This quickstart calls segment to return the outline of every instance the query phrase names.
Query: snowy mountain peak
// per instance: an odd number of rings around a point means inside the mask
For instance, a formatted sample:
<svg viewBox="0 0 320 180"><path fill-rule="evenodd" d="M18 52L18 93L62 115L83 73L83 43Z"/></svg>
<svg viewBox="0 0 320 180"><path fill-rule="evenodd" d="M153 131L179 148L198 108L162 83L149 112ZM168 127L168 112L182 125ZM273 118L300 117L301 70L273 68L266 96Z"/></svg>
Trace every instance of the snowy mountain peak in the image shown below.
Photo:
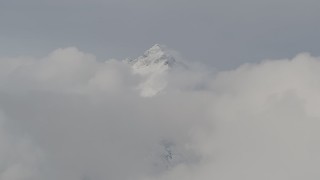
<svg viewBox="0 0 320 180"><path fill-rule="evenodd" d="M133 60L129 60L129 62L132 66L135 72L139 74L146 74L151 73L157 71L164 71L168 69L171 66L176 63L176 61L174 57L166 50L165 46L160 45L158 43L151 47L151 48L144 52L143 56L138 57L138 58Z"/></svg>
<svg viewBox="0 0 320 180"><path fill-rule="evenodd" d="M136 59L130 60L124 60L132 67L133 73L138 74L142 77L143 81L139 85L138 89L142 90L141 91L141 96L150 97L155 95L165 89L167 85L167 81L166 77L169 71L174 65L178 64L174 57L170 54L166 47L158 44L156 44L143 53L144 54Z"/></svg>
<svg viewBox="0 0 320 180"><path fill-rule="evenodd" d="M154 45L144 53L144 56L147 56L153 54L160 53L164 53L165 49L164 51L165 47L164 46L157 44Z"/></svg>

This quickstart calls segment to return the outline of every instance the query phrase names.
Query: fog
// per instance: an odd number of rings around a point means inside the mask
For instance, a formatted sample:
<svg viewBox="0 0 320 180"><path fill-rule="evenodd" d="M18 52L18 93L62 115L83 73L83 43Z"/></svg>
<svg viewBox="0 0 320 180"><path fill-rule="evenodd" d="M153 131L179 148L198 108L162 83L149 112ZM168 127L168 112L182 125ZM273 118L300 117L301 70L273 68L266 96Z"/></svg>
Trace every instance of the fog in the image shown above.
<svg viewBox="0 0 320 180"><path fill-rule="evenodd" d="M132 72L131 67L123 61L114 59L99 62L93 54L83 52L73 47L58 49L41 58L24 57L0 58L0 65L0 180L98 180L102 179L123 180L172 180L176 179L193 180L208 180L217 179L221 180L288 179L319 179L320 147L319 136L320 114L319 108L320 72L320 58L314 57L307 53L299 54L291 59L263 60L258 63L244 64L229 71L219 71L209 67L182 60L189 67L170 71L161 78L167 83L164 90L152 97L142 97L140 85L147 79Z"/></svg>

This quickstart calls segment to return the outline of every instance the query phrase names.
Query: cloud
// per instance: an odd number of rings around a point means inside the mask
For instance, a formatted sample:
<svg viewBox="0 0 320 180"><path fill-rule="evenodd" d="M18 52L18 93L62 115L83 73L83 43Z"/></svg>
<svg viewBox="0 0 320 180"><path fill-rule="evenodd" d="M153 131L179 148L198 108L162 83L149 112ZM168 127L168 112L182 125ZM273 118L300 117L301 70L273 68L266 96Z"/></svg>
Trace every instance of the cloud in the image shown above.
<svg viewBox="0 0 320 180"><path fill-rule="evenodd" d="M320 66L319 59L306 54L300 54L291 60L266 61L259 64L248 64L231 71L219 72L210 85L213 95L211 107L211 121L213 129L207 137L198 139L197 152L203 155L203 162L194 166L179 166L159 179L229 179L313 179L319 177L316 168L319 164L319 157L318 152L320 144L317 140L320 115L316 109L319 97L318 93L320 82L317 78Z"/></svg>
<svg viewBox="0 0 320 180"><path fill-rule="evenodd" d="M41 174L40 169L43 158L41 150L34 144L32 142L29 138L25 137L18 133L14 133L10 131L6 125L7 121L6 122L5 117L1 112L0 119L0 148L1 146L0 155L0 165L1 169L0 174L0 180L22 180L41 179Z"/></svg>
<svg viewBox="0 0 320 180"><path fill-rule="evenodd" d="M320 177L317 169L320 161L318 153L320 148L318 127L320 115L318 109L320 83L319 79L320 59L305 53L298 55L292 59L268 60L255 64L245 64L233 70L227 71L220 71L189 64L187 68L175 69L166 73L160 81L166 81L166 86L163 92L149 98L140 97L139 85L146 79L134 73L128 64L117 60L97 61L94 55L84 53L75 48L57 49L45 58L1 58L0 63L0 108L4 114L0 130L0 180L54 179L71 180L104 179L169 180L178 179L193 180L226 179L316 179Z"/></svg>

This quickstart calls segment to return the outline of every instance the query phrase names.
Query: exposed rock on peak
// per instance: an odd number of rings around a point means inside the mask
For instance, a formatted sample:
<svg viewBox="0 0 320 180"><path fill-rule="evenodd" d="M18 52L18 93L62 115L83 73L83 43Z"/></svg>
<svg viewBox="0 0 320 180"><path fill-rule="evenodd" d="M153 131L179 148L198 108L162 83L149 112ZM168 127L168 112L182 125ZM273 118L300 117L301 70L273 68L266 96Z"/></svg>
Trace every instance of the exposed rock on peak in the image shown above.
<svg viewBox="0 0 320 180"><path fill-rule="evenodd" d="M133 68L135 73L144 74L166 71L169 67L173 66L176 62L175 58L169 53L168 52L164 46L157 44L151 47L151 48L144 52L143 56L138 57L138 58L133 60L129 60L129 64L131 64Z"/></svg>

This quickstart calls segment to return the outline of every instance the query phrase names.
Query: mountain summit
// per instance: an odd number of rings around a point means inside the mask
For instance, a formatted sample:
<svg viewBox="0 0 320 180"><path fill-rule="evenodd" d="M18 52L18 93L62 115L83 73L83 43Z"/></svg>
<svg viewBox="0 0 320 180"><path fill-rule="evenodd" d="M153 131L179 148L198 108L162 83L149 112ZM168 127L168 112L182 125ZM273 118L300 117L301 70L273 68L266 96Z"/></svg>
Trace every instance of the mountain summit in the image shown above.
<svg viewBox="0 0 320 180"><path fill-rule="evenodd" d="M143 53L144 54L136 59L128 60L124 60L133 68L133 73L141 76L143 80L139 85L138 90L139 88L141 96L146 97L150 97L155 95L162 91L166 88L167 84L167 75L169 71L177 62L173 56L169 52L166 47L158 44L156 44Z"/></svg>
<svg viewBox="0 0 320 180"><path fill-rule="evenodd" d="M144 52L144 54L136 59L127 61L132 65L132 67L135 73L142 74L146 74L165 71L175 64L176 64L176 60L175 59L168 51L165 46L160 45L158 44L153 45L151 48Z"/></svg>

